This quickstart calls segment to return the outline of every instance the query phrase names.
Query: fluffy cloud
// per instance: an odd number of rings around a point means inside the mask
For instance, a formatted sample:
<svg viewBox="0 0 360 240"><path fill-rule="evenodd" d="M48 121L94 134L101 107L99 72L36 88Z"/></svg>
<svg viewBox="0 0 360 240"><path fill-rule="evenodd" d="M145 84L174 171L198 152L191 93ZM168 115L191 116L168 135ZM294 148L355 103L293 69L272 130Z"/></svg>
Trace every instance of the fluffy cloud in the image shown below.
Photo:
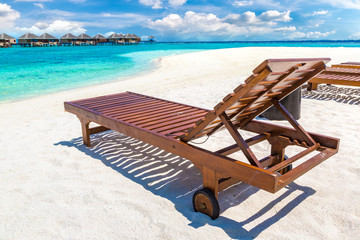
<svg viewBox="0 0 360 240"><path fill-rule="evenodd" d="M3 31L11 29L15 25L15 21L20 17L20 13L13 9L9 5L0 3L0 30L4 30Z"/></svg>
<svg viewBox="0 0 360 240"><path fill-rule="evenodd" d="M64 34L70 32L77 35L86 32L86 29L83 28L80 23L67 21L60 20L56 20L49 24L44 22L38 22L32 26L30 27L15 27L16 31L20 33L31 32L35 34L42 34L46 32L57 36L59 37Z"/></svg>
<svg viewBox="0 0 360 240"><path fill-rule="evenodd" d="M329 12L326 10L323 10L319 11L314 11L312 14L312 16L323 15L325 15Z"/></svg>
<svg viewBox="0 0 360 240"><path fill-rule="evenodd" d="M330 0L332 1L325 0L320 1L323 2L325 4L329 4L336 8L356 9L360 9L360 1L358 0Z"/></svg>
<svg viewBox="0 0 360 240"><path fill-rule="evenodd" d="M279 1L267 0L234 0L232 3L233 6L238 7L242 7L254 5L255 6L263 6L280 9L280 8L283 9L283 7L281 7L281 3Z"/></svg>
<svg viewBox="0 0 360 240"><path fill-rule="evenodd" d="M277 11L268 11L264 12L257 17L255 13L253 12L248 11L242 14L231 14L227 16L224 20L229 23L239 25L243 25L247 26L252 25L268 25L268 26L272 25L276 25L276 22L288 22L292 20L290 16L290 11L279 12Z"/></svg>
<svg viewBox="0 0 360 240"><path fill-rule="evenodd" d="M150 6L154 9L161 9L162 7L162 1L160 0L139 0L139 3L144 5L146 6Z"/></svg>
<svg viewBox="0 0 360 240"><path fill-rule="evenodd" d="M34 5L42 9L46 8L45 7L44 4L40 3L34 3Z"/></svg>
<svg viewBox="0 0 360 240"><path fill-rule="evenodd" d="M291 32L296 31L296 27L294 26L291 26L287 27L282 27L273 29L276 31L285 32Z"/></svg>
<svg viewBox="0 0 360 240"><path fill-rule="evenodd" d="M186 12L184 18L177 14L171 14L161 19L156 20L149 23L148 27L165 33L174 33L179 35L183 38L187 38L190 39L194 38L201 39L201 35L207 35L220 36L223 34L235 34L242 30L228 23L224 22L213 14L200 14L190 11Z"/></svg>
<svg viewBox="0 0 360 240"><path fill-rule="evenodd" d="M242 1L236 0L238 1L235 1L231 4L236 7L241 7L253 5L253 1L249 0L251 1Z"/></svg>
<svg viewBox="0 0 360 240"><path fill-rule="evenodd" d="M146 6L150 6L154 9L159 9L163 8L163 4L167 1L162 0L139 0L139 3L144 5ZM168 3L169 5L174 7L183 5L184 4L188 1L186 0L167 0Z"/></svg>
<svg viewBox="0 0 360 240"><path fill-rule="evenodd" d="M169 4L173 6L180 6L186 3L188 1L186 0L169 0Z"/></svg>
<svg viewBox="0 0 360 240"><path fill-rule="evenodd" d="M293 39L316 39L325 38L332 34L333 34L337 33L335 31L325 32L321 33L323 32L313 31L315 32L310 32L306 33L302 32L295 32L289 35L288 38Z"/></svg>
<svg viewBox="0 0 360 240"><path fill-rule="evenodd" d="M351 39L359 40L360 38L360 32L356 32L358 33L355 33L348 37Z"/></svg>
<svg viewBox="0 0 360 240"><path fill-rule="evenodd" d="M254 34L263 34L278 31L287 32L296 30L296 28L292 26L291 27L275 28L273 26L277 25L277 22L287 22L291 20L290 15L289 17L290 12L286 12L268 11L261 14L257 17L255 13L251 12L247 12L243 14L232 14L222 19L213 14L197 13L188 10L183 17L177 14L171 14L163 18L148 23L148 27L168 35L172 34L183 39L201 40L213 37L221 37L222 40L233 39L241 35L246 36Z"/></svg>

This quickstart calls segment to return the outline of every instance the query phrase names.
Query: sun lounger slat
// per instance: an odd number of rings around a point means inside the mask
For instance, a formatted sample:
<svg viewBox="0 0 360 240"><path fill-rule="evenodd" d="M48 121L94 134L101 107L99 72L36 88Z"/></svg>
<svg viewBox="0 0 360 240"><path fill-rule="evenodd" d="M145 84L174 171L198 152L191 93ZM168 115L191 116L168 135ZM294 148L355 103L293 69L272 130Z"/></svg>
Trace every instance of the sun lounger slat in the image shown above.
<svg viewBox="0 0 360 240"><path fill-rule="evenodd" d="M121 92L123 93L110 94L110 95L94 97L92 98L77 100L71 101L71 103L84 105L85 103L97 101L101 101L105 99L109 99L114 97L117 98L121 97L122 96L128 96L127 92Z"/></svg>
<svg viewBox="0 0 360 240"><path fill-rule="evenodd" d="M110 97L104 98L105 99L99 98L100 97L94 99L86 100L86 102L80 102L76 104L81 104L82 106L91 107L96 105L97 104L107 103L111 102L110 103L115 100L116 101L120 101L128 99L143 98L145 97L143 97L135 95L126 94L115 94Z"/></svg>
<svg viewBox="0 0 360 240"><path fill-rule="evenodd" d="M177 116L175 117L171 116L167 118L162 119L157 121L151 122L149 122L145 124L137 124L137 125L148 128L149 129L154 129L181 122L184 122L190 120L194 122L194 121L198 121L199 117L203 117L205 114L206 113L201 113L196 115L192 114L187 116L180 116L182 117Z"/></svg>
<svg viewBox="0 0 360 240"><path fill-rule="evenodd" d="M119 114L125 112L129 113L139 111L146 109L151 109L158 108L166 106L175 106L175 105L170 103L164 102L153 102L151 99L150 101L146 101L133 103L128 105L120 106L116 106L112 108L111 108L107 111L102 110L98 111L104 114Z"/></svg>
<svg viewBox="0 0 360 240"><path fill-rule="evenodd" d="M169 128L160 132L158 133L160 133L167 136L170 135L174 134L172 133L177 133L181 132L183 133L185 132L194 125L193 123L191 124L191 123L186 125L182 125L176 128Z"/></svg>
<svg viewBox="0 0 360 240"><path fill-rule="evenodd" d="M149 113L150 114L155 114L159 113L172 111L179 110L185 110L190 109L190 107L182 106L171 106L166 105L168 106L156 107L152 109L148 109L140 111L132 112L124 112L111 116L114 117L124 119L133 118L131 117L137 116Z"/></svg>
<svg viewBox="0 0 360 240"><path fill-rule="evenodd" d="M123 119L130 122L134 121L138 121L145 120L147 121L153 117L165 117L169 115L169 112L165 109L166 110L162 109L164 110L159 111L155 114L154 114L150 111L146 113L141 113L141 115L137 115L128 117L121 118ZM184 110L183 108L180 107L172 109L171 114L174 114L179 115L179 114L195 110L195 109L189 107L188 109Z"/></svg>
<svg viewBox="0 0 360 240"><path fill-rule="evenodd" d="M97 110L98 111L104 110L105 113L106 111L118 108L123 108L128 107L132 105L135 105L140 102L142 104L148 103L152 103L161 102L157 100L147 99L141 99L137 98L135 99L131 99L119 101L114 101L103 104L99 106L91 106L92 108Z"/></svg>
<svg viewBox="0 0 360 240"><path fill-rule="evenodd" d="M181 111L174 111L169 114L162 113L153 115L144 116L131 120L129 120L130 123L139 124L139 125L142 124L154 121L156 121L164 119L170 117L170 116L179 117L187 116L197 114L204 111L193 109L187 109L189 110ZM205 112L204 115L206 114Z"/></svg>

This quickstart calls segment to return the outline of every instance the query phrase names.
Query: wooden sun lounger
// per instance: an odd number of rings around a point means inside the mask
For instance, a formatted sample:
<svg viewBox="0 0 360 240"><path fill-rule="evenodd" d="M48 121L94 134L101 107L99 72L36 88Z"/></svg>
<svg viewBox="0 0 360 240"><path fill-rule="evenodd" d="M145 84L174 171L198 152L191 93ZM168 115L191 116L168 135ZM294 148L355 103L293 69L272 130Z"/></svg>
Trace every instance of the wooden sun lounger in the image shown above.
<svg viewBox="0 0 360 240"><path fill-rule="evenodd" d="M330 84L348 86L353 86L360 87L360 62L348 62L347 63L337 64L326 68L322 73L311 79L308 83L308 91L316 90L319 84Z"/></svg>
<svg viewBox="0 0 360 240"><path fill-rule="evenodd" d="M201 171L203 178L203 189L198 190L193 196L193 205L195 210L209 215L213 220L219 216L218 192L238 182L242 181L267 191L274 193L328 158L338 152L339 139L308 132L292 117L279 101L323 70L326 64L330 59L293 59L277 60L271 59L265 61L256 68L251 76L211 110L209 110L129 92L69 102L65 102L65 110L77 115L81 122L84 144L90 147L90 134L112 129L143 141L190 160ZM221 128L227 129L233 139L235 144L214 152L192 145L190 141L205 135L211 136ZM283 127L253 119L270 106L276 106L294 128ZM262 159L258 159L249 147L253 145L266 140L271 144L271 154ZM298 146L305 149L290 158L285 158L285 148L292 145ZM241 150L244 154L245 158L249 163L242 162L227 156ZM237 129L249 131L258 135L245 140ZM304 161L303 157L314 151L320 152ZM94 122L102 126L89 128L89 122ZM292 165L295 161L300 162L293 170Z"/></svg>

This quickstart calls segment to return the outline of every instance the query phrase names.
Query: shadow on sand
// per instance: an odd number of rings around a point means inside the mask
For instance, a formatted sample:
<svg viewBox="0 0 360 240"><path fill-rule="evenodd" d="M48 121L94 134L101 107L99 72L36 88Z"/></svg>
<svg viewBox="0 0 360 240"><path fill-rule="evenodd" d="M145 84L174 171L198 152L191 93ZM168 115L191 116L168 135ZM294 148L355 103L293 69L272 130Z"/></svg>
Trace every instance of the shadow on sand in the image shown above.
<svg viewBox="0 0 360 240"><path fill-rule="evenodd" d="M341 103L349 104L354 105L360 105L360 88L353 88L341 87L330 85L320 85L319 87L318 85L318 90L309 91L303 90L302 93L302 98L321 100L329 101L332 100Z"/></svg>
<svg viewBox="0 0 360 240"><path fill-rule="evenodd" d="M200 172L190 161L169 153L138 140L129 137L113 131L107 131L92 136L92 147L88 148L83 145L81 137L68 141L64 141L54 144L58 145L76 148L95 159L101 160L105 165L110 167L155 194L165 198L174 203L176 209L184 215L191 222L190 226L197 228L207 225L218 227L224 230L230 238L237 239L251 239L256 238L259 234L284 217L303 201L316 192L313 189L292 183L286 187L286 191L281 195L265 206L252 216L241 222L221 216L217 220L213 221L207 216L193 211L192 202L192 196L194 192L202 187L202 178ZM241 183L227 189L219 194L219 204L223 212L231 207L239 205L245 201L251 196L260 190L245 183ZM257 220L257 222L262 221L258 218L263 218L266 213L272 216L264 220L256 226L249 230L245 230L245 225ZM275 213L273 209L276 205L286 198L290 202Z"/></svg>

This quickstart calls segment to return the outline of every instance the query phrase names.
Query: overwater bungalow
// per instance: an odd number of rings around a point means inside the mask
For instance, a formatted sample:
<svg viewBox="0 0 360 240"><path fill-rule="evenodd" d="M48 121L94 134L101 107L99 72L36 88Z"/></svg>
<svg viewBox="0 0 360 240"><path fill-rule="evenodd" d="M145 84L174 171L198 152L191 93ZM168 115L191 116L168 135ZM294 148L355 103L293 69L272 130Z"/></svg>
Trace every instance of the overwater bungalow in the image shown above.
<svg viewBox="0 0 360 240"><path fill-rule="evenodd" d="M125 38L124 41L125 39L125 44L138 44L141 40L139 36L138 38L138 36L134 34L128 34L130 33L126 34L124 38Z"/></svg>
<svg viewBox="0 0 360 240"><path fill-rule="evenodd" d="M78 40L78 38L72 34L70 33L68 33L66 34L60 38L60 44L63 45L68 46L72 46L76 45L76 43Z"/></svg>
<svg viewBox="0 0 360 240"><path fill-rule="evenodd" d="M156 41L154 36L149 36L147 41L151 43L155 43Z"/></svg>
<svg viewBox="0 0 360 240"><path fill-rule="evenodd" d="M0 34L0 47L10 47L14 44L16 44L16 39L4 33Z"/></svg>
<svg viewBox="0 0 360 240"><path fill-rule="evenodd" d="M45 34L40 35L39 40L39 42L41 42L43 46L58 46L59 44L59 39L47 33L43 33Z"/></svg>
<svg viewBox="0 0 360 240"><path fill-rule="evenodd" d="M94 36L93 39L96 45L97 44L104 44L108 42L107 38L105 37L101 34L98 34Z"/></svg>
<svg viewBox="0 0 360 240"><path fill-rule="evenodd" d="M112 43L113 44L122 44L124 40L124 36L121 34L113 33L115 34L113 34L108 37L108 41Z"/></svg>
<svg viewBox="0 0 360 240"><path fill-rule="evenodd" d="M95 45L95 42L92 37L84 33L83 33L79 35L78 38L77 44L80 45L87 45L85 46L91 45Z"/></svg>
<svg viewBox="0 0 360 240"><path fill-rule="evenodd" d="M120 44L125 44L125 35L121 34L118 34L119 39L118 42Z"/></svg>
<svg viewBox="0 0 360 240"><path fill-rule="evenodd" d="M22 46L29 46L27 47L34 46L42 46L42 44L43 43L39 42L39 36L36 35L31 33L26 33L18 38L18 44Z"/></svg>

